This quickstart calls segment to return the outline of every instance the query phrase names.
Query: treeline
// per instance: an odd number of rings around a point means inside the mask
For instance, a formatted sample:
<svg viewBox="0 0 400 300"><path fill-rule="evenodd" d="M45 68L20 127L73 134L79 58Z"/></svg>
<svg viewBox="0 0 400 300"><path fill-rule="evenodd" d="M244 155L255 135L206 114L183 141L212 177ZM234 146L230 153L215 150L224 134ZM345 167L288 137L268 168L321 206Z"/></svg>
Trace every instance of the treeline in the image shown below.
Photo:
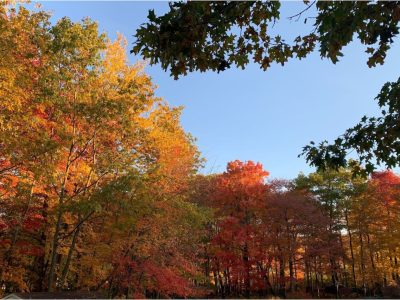
<svg viewBox="0 0 400 300"><path fill-rule="evenodd" d="M400 177L389 171L377 173L368 178L354 176L351 168L300 175L293 181L270 180L260 164L236 161L229 163L226 172L207 176L197 174L202 160L192 137L180 125L180 108L170 107L167 102L154 96L154 86L141 64L128 64L123 36L114 42L98 32L97 24L87 19L76 24L66 17L51 25L48 13L23 8L13 9L2 3L0 10L0 293L50 291L100 291L104 297L148 298L182 297L326 297L384 296L395 292L399 283L400 199Z"/></svg>
<svg viewBox="0 0 400 300"><path fill-rule="evenodd" d="M225 173L204 178L200 176L195 199L197 203L213 210L213 217L207 225L208 238L205 249L205 275L209 275L216 296L221 297L314 297L390 297L399 297L399 282L400 177L389 171L374 173L370 178L354 177L354 170L346 169L313 173L307 176L301 174L293 181L274 180L265 183L266 173L261 165L248 162L230 162Z"/></svg>

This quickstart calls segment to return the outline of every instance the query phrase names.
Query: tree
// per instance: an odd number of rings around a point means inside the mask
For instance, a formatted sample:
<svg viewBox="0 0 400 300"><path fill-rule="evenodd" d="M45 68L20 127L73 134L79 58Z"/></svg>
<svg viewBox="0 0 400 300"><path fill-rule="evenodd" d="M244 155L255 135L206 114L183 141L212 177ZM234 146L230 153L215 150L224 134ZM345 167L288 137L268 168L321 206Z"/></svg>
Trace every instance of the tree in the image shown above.
<svg viewBox="0 0 400 300"><path fill-rule="evenodd" d="M329 221L328 223L329 239L336 244L336 248L329 250L329 264L325 272L331 276L333 282L345 286L351 286L361 294L366 295L382 295L385 288L391 284L397 284L397 266L395 257L397 252L398 204L398 188L399 180L398 176L389 171L374 173L368 179L361 176L353 176L353 170L341 168L337 171L331 170L320 171L307 176L301 175L295 181L297 188L307 190L314 194ZM341 291L340 286L337 291L340 296Z"/></svg>
<svg viewBox="0 0 400 300"><path fill-rule="evenodd" d="M337 170L327 170L309 174L308 176L300 175L295 179L295 184L298 189L306 189L314 195L316 201L320 204L326 215L329 221L328 229L329 233L329 239L331 243L336 245L336 249L331 250L329 255L332 285L337 285L346 281L348 283L346 271L346 264L348 261L346 254L343 249L343 242L342 231L345 230L349 237L351 257L351 263L353 275L353 284L356 285L354 266L354 262L352 233L348 220L349 216L349 211L355 196L366 180L358 177L353 177L352 169L343 169Z"/></svg>
<svg viewBox="0 0 400 300"><path fill-rule="evenodd" d="M274 180L271 184L271 191L267 198L267 208L264 219L267 229L267 235L269 235L268 244L274 260L276 271L275 289L281 297L286 297L286 289L292 294L299 283L298 276L299 273L307 274L308 278L307 286L309 287L313 269L310 267L314 265L315 277L317 289L323 287L318 277L324 270L320 268L318 264L326 263L329 259L329 254L334 250L336 245L331 239L329 233L329 218L323 214L323 211L309 193L295 188L292 182L278 180Z"/></svg>
<svg viewBox="0 0 400 300"><path fill-rule="evenodd" d="M203 216L194 204L188 202L188 184L201 162L194 140L180 125L180 108L171 108L166 101L154 96L154 86L144 69L144 63L129 64L126 55L126 41L121 36L114 42L109 41L105 34L99 33L97 24L88 19L76 23L65 17L52 26L49 22L49 15L43 12L31 12L22 7L10 9L2 3L0 25L2 29L0 73L5 80L0 95L6 105L0 111L1 135L5 137L0 143L0 255L1 261L0 284L6 292L55 290L103 287L109 276L115 284L108 283L111 290L116 287L128 295L132 295L133 282L129 282L132 271L126 268L124 262L133 263L147 270L147 280L138 284L137 293L159 293L165 296L186 296L192 293L192 278L196 278L195 257L197 241L201 234L191 235L191 228L202 228ZM168 286L166 278L158 275L165 271L175 280L175 286ZM117 271L128 275L118 284ZM100 241L106 243L97 251L91 251ZM177 244L177 238L189 241L183 244ZM147 259L161 256L166 260ZM118 259L124 264L119 269ZM114 226L126 226L118 230ZM166 251L174 255L165 256Z"/></svg>
<svg viewBox="0 0 400 300"><path fill-rule="evenodd" d="M371 242L376 244L373 250L377 252L381 252L380 261L374 263L376 268L380 268L381 273L390 272L385 280L400 283L398 258L397 257L399 249L397 242L399 238L399 234L400 223L398 218L400 211L400 177L392 172L390 171L381 171L372 174L370 182L370 188L373 200L376 202L375 207L381 207L374 213L377 213L378 225L377 231L373 237ZM388 262L386 265L381 263L386 259Z"/></svg>
<svg viewBox="0 0 400 300"><path fill-rule="evenodd" d="M4 175L15 174L23 163L25 169L32 167L37 163L38 157L43 155L53 146L42 130L45 121L41 112L41 104L33 100L40 92L39 83L41 74L45 68L42 53L43 47L50 41L47 33L49 29L48 16L43 12L30 12L22 7L18 11L8 8L7 3L3 2L0 5L0 27L1 31L0 46L0 71L1 81L0 98L2 105L0 117L0 128L3 137L0 143L0 177Z"/></svg>
<svg viewBox="0 0 400 300"><path fill-rule="evenodd" d="M263 278L258 275L257 264L264 258L263 245L263 225L261 221L261 213L266 207L265 199L267 187L264 181L269 172L264 171L261 164L256 164L251 161L247 162L234 161L227 164L227 171L216 177L210 201L211 206L216 208L216 215L217 219L215 233L211 241L211 251L213 259L212 271L215 277L215 283L221 295L229 294L234 291L235 295L243 294L248 298L252 291L256 290L258 285L263 282Z"/></svg>
<svg viewBox="0 0 400 300"><path fill-rule="evenodd" d="M131 51L150 59L151 64L161 63L162 68L171 72L175 79L192 71L201 70L223 71L234 65L243 68L249 63L251 56L255 63L265 70L274 62L284 65L291 57L303 58L315 50L318 44L321 57L327 57L335 64L343 54L341 49L357 37L361 43L367 46L366 51L370 56L367 63L370 68L383 63L387 53L399 32L400 6L399 1L383 2L343 2L305 1L306 8L291 18L299 20L305 12L315 5L316 17L310 33L304 36L298 36L291 44L279 35L273 36L269 35L268 30L280 17L280 3L255 1L249 2L195 2L190 1L171 3L169 12L162 16L157 17L153 10L149 10L148 23L144 24L135 33L137 40ZM303 154L310 164L322 169L332 167L336 168L346 166L348 162L346 158L347 153L353 149L360 155L360 162L366 163L365 172L372 173L376 164L391 167L398 165L400 152L398 143L399 133L398 98L399 82L386 83L377 99L382 109L382 117L374 118L364 117L361 122L330 144L325 141L317 146L312 142L303 148Z"/></svg>
<svg viewBox="0 0 400 300"><path fill-rule="evenodd" d="M323 289L328 281L326 277L333 273L332 258L336 258L341 251L339 240L332 231L330 216L321 204L308 190L302 189L291 182L275 180L265 184L264 179L267 174L260 165L249 162L234 161L228 164L227 172L198 180L198 184L206 190L204 205L213 208L214 216L207 226L209 238L206 242L206 254L208 275L215 288L215 293L221 296L266 296L271 295L285 297L288 291L292 296L302 284L301 280L305 281L303 287L314 291Z"/></svg>

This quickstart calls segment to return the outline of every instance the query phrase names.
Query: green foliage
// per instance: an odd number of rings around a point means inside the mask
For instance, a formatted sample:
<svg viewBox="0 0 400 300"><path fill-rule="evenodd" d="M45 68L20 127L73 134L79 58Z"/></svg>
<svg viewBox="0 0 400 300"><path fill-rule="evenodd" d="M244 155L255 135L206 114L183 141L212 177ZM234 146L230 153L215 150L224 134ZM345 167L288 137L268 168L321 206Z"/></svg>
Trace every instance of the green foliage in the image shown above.
<svg viewBox="0 0 400 300"><path fill-rule="evenodd" d="M387 53L399 32L400 8L400 1L379 1L331 2L323 1L305 2L306 8L296 16L298 21L304 12L316 4L317 15L310 34L295 39L293 44L288 43L279 35L273 36L269 35L269 28L280 19L280 2L194 2L190 1L170 3L170 11L163 16L158 17L151 10L147 22L136 31L137 40L132 52L150 59L151 64L161 63L162 68L171 72L175 79L190 72L198 70L203 71L210 70L220 72L234 65L243 69L249 62L251 57L264 71L274 62L284 64L290 57L304 58L318 46L321 57L327 57L335 64L343 54L342 49L356 38L367 47L366 52L370 55L367 63L370 68L383 63ZM326 140L317 145L313 142L303 148L303 154L310 164L321 169L342 167L347 165L347 153L354 149L358 153L360 162L365 164L364 168L358 172L371 173L375 168L375 164L382 164L390 168L399 164L399 134L397 112L399 108L397 104L396 83L386 83L377 99L381 107L385 107L380 118L363 118L361 122L330 144ZM385 101L384 96L391 100Z"/></svg>
<svg viewBox="0 0 400 300"><path fill-rule="evenodd" d="M203 72L209 70L220 72L234 66L244 69L249 62L249 56L265 71L273 61L283 65L293 55L302 58L315 47L315 35L311 34L302 38L298 37L292 47L280 36L271 37L268 33L269 27L279 19L279 13L280 3L267 1L229 2L180 2L171 3L169 12L163 16L157 17L151 9L148 16L149 22L141 26L136 33L137 40L132 52L150 59L151 64L161 63L162 68L166 70L170 69L172 75L176 79L180 76L196 70Z"/></svg>
<svg viewBox="0 0 400 300"><path fill-rule="evenodd" d="M243 68L248 64L250 57L265 70L274 62L283 64L291 57L303 58L313 51L317 42L320 46L319 51L322 57L326 57L336 63L343 54L341 49L352 41L355 35L364 44L368 46L366 52L371 54L367 64L371 67L383 63L387 52L399 31L400 10L398 2L328 2L322 1L306 3L307 7L298 17L316 3L317 16L311 34L297 37L292 45L288 43L279 35L273 36L269 35L269 28L280 19L280 2L270 2L252 1L244 3L236 2L190 2L171 2L169 12L162 16L157 17L153 11L149 10L148 23L142 25L136 32L137 41L132 51L149 59L152 64L161 63L163 70L169 70L176 80L179 76L197 70L223 71L233 65Z"/></svg>
<svg viewBox="0 0 400 300"><path fill-rule="evenodd" d="M338 60L338 57L343 56L342 48L352 42L355 36L359 39L361 43L368 46L366 52L372 55L368 58L368 66L372 67L378 64L383 64L388 50L399 32L400 9L398 1L389 1L385 2L375 1L334 2L318 1L317 6L318 15L315 24L318 35L318 41L320 44L320 52L322 57L329 57L335 64Z"/></svg>
<svg viewBox="0 0 400 300"><path fill-rule="evenodd" d="M365 164L365 169L354 168L355 173L362 174L370 173L378 166L383 165L388 168L396 167L400 161L400 80L386 83L381 90L376 99L381 109L381 116L377 117L370 117L364 116L358 124L352 128L348 129L340 138L336 139L334 143L329 145L327 141L321 143L317 146L313 143L303 148L303 153L310 164L321 169L342 167L352 163L346 159L346 154L352 150L356 150L360 163Z"/></svg>

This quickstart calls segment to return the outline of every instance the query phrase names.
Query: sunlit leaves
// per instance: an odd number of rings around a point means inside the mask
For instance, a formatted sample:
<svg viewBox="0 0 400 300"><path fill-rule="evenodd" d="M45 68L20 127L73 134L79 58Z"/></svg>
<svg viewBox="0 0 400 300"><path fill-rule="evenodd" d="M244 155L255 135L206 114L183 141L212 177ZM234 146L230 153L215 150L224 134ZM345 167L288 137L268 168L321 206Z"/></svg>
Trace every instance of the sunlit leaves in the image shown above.
<svg viewBox="0 0 400 300"><path fill-rule="evenodd" d="M72 286L76 289L97 286L109 276L115 276L117 259L144 266L149 257L154 257L146 271L148 292L162 293L166 296L189 294L190 278L199 276L193 262L195 256L193 248L178 244L178 239L188 239L187 245L196 245L198 237L191 234L195 227L200 230L203 224L202 214L193 203L186 202L188 183L201 161L193 139L180 125L180 109L171 107L164 101L153 96L155 87L145 72L143 63L129 64L126 54L126 40L121 36L114 42L108 40L105 34L98 33L98 24L88 19L76 23L64 17L53 25L48 24L48 14L31 12L22 7L8 11L1 5L1 52L0 73L2 87L0 96L4 105L0 111L0 128L3 138L0 143L0 196L1 264L0 283L8 291L65 289ZM115 277L114 286L117 290L132 286L127 273L120 286ZM167 286L166 277L159 276L158 270L163 270L176 280L175 286ZM133 251L127 261L126 252L128 248ZM165 252L174 253L171 257L165 256ZM132 243L136 249L129 248Z"/></svg>

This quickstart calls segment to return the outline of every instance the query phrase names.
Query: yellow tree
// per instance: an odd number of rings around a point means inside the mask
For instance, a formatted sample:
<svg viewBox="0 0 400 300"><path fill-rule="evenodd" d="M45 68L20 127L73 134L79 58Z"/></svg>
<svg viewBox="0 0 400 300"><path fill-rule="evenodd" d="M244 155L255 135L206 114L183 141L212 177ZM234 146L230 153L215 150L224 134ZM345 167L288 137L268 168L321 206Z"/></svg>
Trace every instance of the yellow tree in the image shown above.
<svg viewBox="0 0 400 300"><path fill-rule="evenodd" d="M0 95L4 104L0 111L0 122L2 134L0 161L1 193L2 209L0 228L3 245L1 249L2 267L1 280L8 290L53 289L70 285L79 265L85 263L86 242L100 238L93 233L100 228L113 235L114 220L107 210L111 208L134 227L138 214L123 209L130 201L112 202L121 190L135 190L138 182L145 182L153 188L134 193L134 206L143 208L142 224L160 225L144 213L156 208L152 201L157 201L165 227L173 226L171 214L181 215L185 224L184 211L197 210L185 201L186 183L199 165L199 155L191 137L185 133L179 123L180 109L175 109L153 96L154 86L143 70L143 64L129 65L126 55L126 43L121 36L115 43L107 41L105 35L98 33L97 24L87 19L75 24L65 17L51 27L48 21L49 16L43 12L33 13L21 7L17 10L9 10L1 5L1 51L0 74L2 78ZM22 269L34 269L35 275L27 275L14 265L5 272L5 264L20 241L24 225L36 208L37 202L41 204L39 229L34 233L44 255L36 256L20 254ZM132 236L132 230L120 233L121 243ZM110 246L108 261L99 260L101 264L112 261L112 251L117 249ZM130 177L129 185L116 184ZM171 204L164 205L163 201L171 199ZM19 200L21 204L18 210L14 209ZM9 278L18 278L17 282L11 282ZM98 223L99 218L104 218L104 223ZM189 231L187 225L182 234Z"/></svg>

